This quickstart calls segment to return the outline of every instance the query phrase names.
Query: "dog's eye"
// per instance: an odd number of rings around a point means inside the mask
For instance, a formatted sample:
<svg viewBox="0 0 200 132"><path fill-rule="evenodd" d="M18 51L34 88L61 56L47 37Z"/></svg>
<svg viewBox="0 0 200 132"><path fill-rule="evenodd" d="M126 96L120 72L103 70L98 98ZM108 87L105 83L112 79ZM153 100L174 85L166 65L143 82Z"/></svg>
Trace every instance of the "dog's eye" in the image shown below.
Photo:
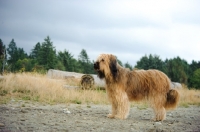
<svg viewBox="0 0 200 132"><path fill-rule="evenodd" d="M104 62L104 59L100 60L103 62Z"/></svg>

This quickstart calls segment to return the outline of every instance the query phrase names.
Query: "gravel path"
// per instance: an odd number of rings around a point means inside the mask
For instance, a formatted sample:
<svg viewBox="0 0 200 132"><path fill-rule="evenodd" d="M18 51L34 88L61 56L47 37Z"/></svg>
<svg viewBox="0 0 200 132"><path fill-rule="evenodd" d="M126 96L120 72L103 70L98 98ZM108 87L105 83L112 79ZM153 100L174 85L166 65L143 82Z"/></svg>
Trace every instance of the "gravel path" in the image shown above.
<svg viewBox="0 0 200 132"><path fill-rule="evenodd" d="M182 132L187 131L196 132L200 132L200 107L195 106L191 106L188 108L182 108L180 107L175 110L168 112L166 120L162 122L154 122L150 120L153 116L153 112L150 108L140 109L136 107L132 107L128 119L124 120L114 119L110 119L106 117L107 113L111 110L109 105L93 105L71 104L65 104L49 105L41 104L33 102L15 101L11 101L10 103L0 105L0 132L19 132L28 131L44 132L42 131L51 132L86 132L92 131L99 132L148 132L160 132L158 131L167 132Z"/></svg>

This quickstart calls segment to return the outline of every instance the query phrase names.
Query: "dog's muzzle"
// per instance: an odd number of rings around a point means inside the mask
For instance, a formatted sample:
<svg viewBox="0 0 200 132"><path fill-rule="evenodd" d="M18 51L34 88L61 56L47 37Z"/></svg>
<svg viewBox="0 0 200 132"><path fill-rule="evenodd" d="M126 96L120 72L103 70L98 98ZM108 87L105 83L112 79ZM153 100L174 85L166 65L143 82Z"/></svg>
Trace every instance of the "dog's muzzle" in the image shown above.
<svg viewBox="0 0 200 132"><path fill-rule="evenodd" d="M103 71L100 71L100 69L99 62L95 62L97 63L94 63L94 67L95 71L99 74L97 74L100 79L106 78L105 77L105 75Z"/></svg>
<svg viewBox="0 0 200 132"><path fill-rule="evenodd" d="M94 69L98 71L100 69L99 66L99 62L95 62L97 63L94 63Z"/></svg>

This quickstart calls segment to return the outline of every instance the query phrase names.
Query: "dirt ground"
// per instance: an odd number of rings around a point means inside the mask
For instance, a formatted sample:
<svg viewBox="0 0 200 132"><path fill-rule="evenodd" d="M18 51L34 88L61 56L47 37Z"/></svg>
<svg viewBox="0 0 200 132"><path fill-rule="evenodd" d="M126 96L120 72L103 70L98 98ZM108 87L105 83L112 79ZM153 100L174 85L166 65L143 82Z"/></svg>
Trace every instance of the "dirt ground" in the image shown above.
<svg viewBox="0 0 200 132"><path fill-rule="evenodd" d="M161 131L164 132L194 132L200 132L200 107L196 106L191 106L187 108L179 107L175 110L167 112L167 118L162 122L154 122L150 120L153 116L153 112L151 108L147 108L141 109L136 106L132 107L131 108L129 117L125 120L114 119L110 119L106 117L111 107L108 105L95 105L91 104L87 105L79 104L60 104L52 105L42 104L34 102L28 102L11 100L9 103L0 105L0 132L25 132L29 131L44 132L42 131L51 132L87 132L91 131L100 132L157 132Z"/></svg>

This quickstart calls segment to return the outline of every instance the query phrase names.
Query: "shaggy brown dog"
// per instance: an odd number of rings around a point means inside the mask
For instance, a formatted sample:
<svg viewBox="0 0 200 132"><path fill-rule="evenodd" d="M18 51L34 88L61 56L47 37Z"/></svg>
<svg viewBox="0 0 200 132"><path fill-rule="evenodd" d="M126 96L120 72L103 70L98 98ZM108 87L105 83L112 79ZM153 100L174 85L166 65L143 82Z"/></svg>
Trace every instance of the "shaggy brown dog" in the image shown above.
<svg viewBox="0 0 200 132"><path fill-rule="evenodd" d="M126 119L128 115L130 107L129 102L130 101L148 100L155 113L154 121L161 121L165 119L166 113L166 109L172 109L176 107L178 103L179 99L179 94L176 90L170 89L170 81L168 77L162 72L157 70L135 70L131 71L128 69L122 67L118 64L115 56L111 54L101 54L97 59L97 60L94 64L94 69L97 71L98 75L101 79L105 79L106 85L106 89L109 100L112 105L112 112L108 116L109 118L113 118Z"/></svg>

